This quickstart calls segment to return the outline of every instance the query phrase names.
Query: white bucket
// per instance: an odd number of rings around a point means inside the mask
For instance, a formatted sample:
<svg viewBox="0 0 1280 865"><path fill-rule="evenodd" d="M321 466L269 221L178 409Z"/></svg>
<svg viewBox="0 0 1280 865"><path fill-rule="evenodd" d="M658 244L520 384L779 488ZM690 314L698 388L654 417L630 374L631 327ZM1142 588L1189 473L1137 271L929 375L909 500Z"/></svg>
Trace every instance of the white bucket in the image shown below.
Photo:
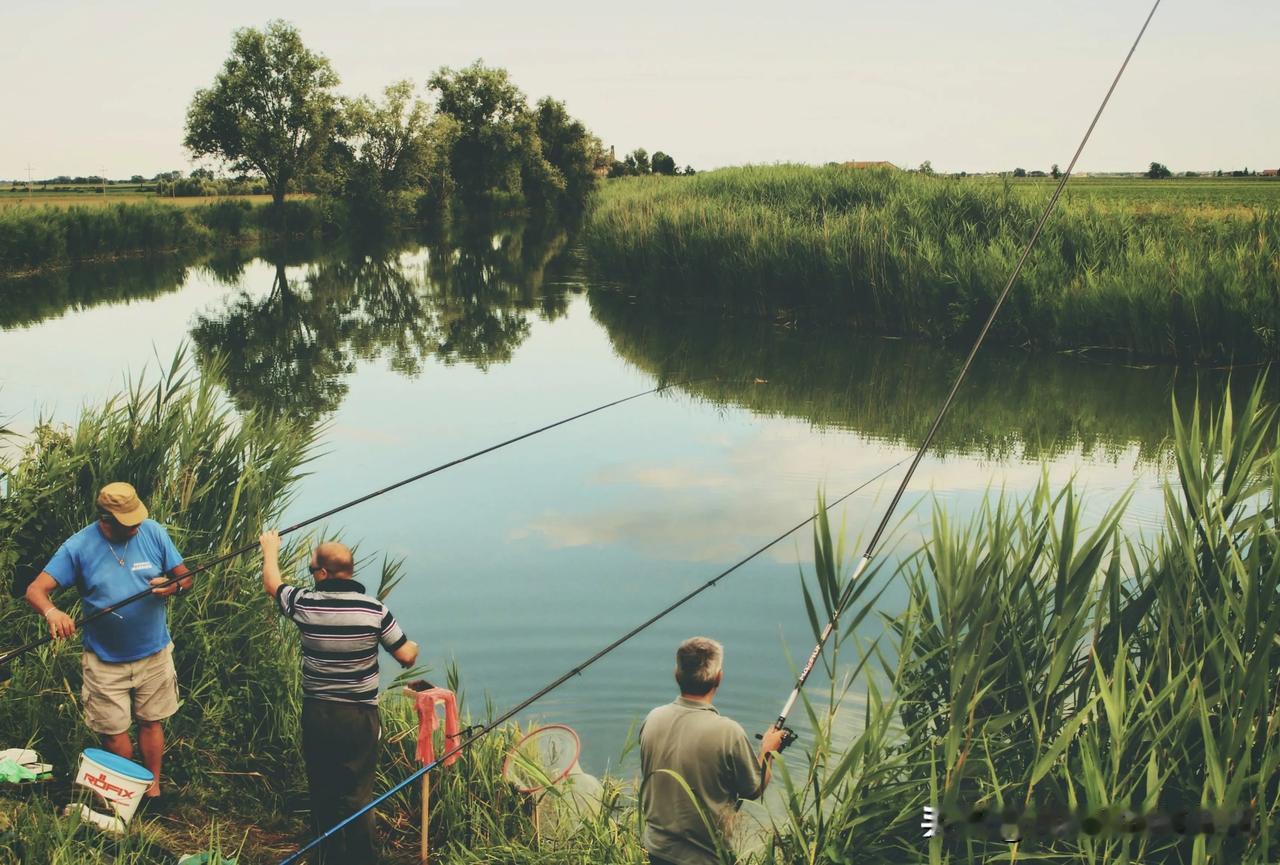
<svg viewBox="0 0 1280 865"><path fill-rule="evenodd" d="M153 774L143 767L126 759L102 750L90 748L84 751L76 775L76 783L91 789L99 796L108 801L122 821L128 822L136 811L146 790L152 785Z"/></svg>

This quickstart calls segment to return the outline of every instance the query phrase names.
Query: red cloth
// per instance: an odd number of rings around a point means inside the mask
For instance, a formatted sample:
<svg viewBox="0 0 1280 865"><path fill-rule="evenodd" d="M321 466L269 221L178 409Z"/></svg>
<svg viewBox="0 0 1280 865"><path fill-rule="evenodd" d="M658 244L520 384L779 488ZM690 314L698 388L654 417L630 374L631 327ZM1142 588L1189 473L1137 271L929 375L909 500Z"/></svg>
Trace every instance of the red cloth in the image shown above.
<svg viewBox="0 0 1280 865"><path fill-rule="evenodd" d="M434 734L439 720L436 713L436 704L438 700L444 707L444 751L447 755L442 763L447 768L459 757L457 753L451 753L461 739L456 697L452 691L444 688L434 688L416 693L416 708L419 719L419 734L417 750L417 757L422 764L427 765L435 761Z"/></svg>

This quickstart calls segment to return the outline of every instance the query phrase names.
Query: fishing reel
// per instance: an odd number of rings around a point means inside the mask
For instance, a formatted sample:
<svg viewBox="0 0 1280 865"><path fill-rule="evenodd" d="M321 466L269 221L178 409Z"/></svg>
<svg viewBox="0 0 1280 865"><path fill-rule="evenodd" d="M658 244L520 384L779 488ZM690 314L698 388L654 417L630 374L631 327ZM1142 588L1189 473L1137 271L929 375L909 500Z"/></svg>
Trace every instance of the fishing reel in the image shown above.
<svg viewBox="0 0 1280 865"><path fill-rule="evenodd" d="M778 749L778 754L783 751L798 739L798 734L790 727L783 726L781 729L784 734ZM756 734L756 739L763 739L763 734Z"/></svg>

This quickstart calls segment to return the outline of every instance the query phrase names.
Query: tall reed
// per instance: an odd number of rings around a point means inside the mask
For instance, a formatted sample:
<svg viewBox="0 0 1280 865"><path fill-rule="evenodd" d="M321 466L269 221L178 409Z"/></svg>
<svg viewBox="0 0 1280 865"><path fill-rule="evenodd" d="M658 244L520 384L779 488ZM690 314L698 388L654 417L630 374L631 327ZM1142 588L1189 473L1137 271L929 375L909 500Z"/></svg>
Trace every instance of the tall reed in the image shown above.
<svg viewBox="0 0 1280 865"><path fill-rule="evenodd" d="M582 235L590 260L607 276L640 280L645 293L673 302L821 319L838 317L866 330L944 339L970 337L984 320L1048 197L1035 187L880 171L774 166L726 169L686 178L631 178L610 182L599 196ZM1207 213L1196 209L1125 208L1083 197L1061 203L993 330L993 338L1006 344L1117 349L1154 357L1251 360L1273 357L1280 346L1280 310L1273 297L1280 280L1280 211L1270 208Z"/></svg>

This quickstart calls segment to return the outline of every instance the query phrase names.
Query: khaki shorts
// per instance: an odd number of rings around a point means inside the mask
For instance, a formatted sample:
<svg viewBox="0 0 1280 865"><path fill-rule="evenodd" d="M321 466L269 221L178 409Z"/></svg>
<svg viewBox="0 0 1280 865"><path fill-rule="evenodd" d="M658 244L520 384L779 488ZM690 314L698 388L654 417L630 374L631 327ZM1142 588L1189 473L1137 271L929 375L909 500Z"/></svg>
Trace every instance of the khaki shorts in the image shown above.
<svg viewBox="0 0 1280 865"><path fill-rule="evenodd" d="M87 727L101 735L114 735L128 731L134 718L140 721L159 721L171 716L178 710L177 678L172 655L173 647L172 642L166 648L150 656L130 662L120 663L105 662L86 648L83 652L82 665L83 681L82 696Z"/></svg>

